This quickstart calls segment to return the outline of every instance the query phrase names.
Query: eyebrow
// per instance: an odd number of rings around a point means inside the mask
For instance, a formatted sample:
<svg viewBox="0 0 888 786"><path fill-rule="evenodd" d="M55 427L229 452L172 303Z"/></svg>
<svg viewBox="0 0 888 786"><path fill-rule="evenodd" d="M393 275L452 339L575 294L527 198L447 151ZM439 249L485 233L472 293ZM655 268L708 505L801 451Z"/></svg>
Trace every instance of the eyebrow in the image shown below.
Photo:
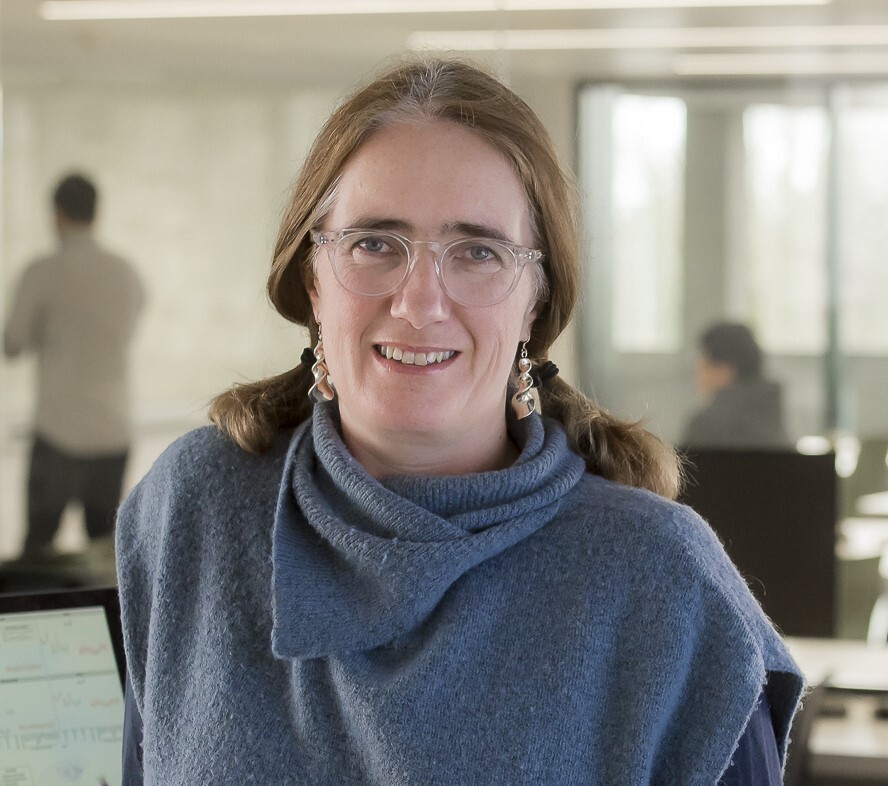
<svg viewBox="0 0 888 786"><path fill-rule="evenodd" d="M444 234L460 234L473 237L482 237L497 240L508 243L514 243L501 229L487 225L464 222L446 223L442 228Z"/></svg>
<svg viewBox="0 0 888 786"><path fill-rule="evenodd" d="M502 229L488 225L470 222L457 221L442 224L440 230L441 235L458 235L466 237L482 237L501 241L507 243L515 243ZM400 219L371 216L362 216L355 219L349 224L349 228L362 229L373 229L395 231L408 235L414 234L415 228L410 222Z"/></svg>

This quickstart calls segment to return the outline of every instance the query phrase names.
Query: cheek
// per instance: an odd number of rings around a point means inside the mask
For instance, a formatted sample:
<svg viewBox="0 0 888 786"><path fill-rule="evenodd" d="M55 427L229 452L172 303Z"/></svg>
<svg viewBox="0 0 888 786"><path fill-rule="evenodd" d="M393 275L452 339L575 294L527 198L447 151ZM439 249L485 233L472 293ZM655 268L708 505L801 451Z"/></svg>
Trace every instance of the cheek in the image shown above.
<svg viewBox="0 0 888 786"><path fill-rule="evenodd" d="M491 374L495 374L496 378L503 377L503 382L511 370L523 335L524 323L523 319L518 317L515 312L510 309L505 312L499 312L499 319L492 315L490 320L476 326L475 333L484 349Z"/></svg>
<svg viewBox="0 0 888 786"><path fill-rule="evenodd" d="M355 297L344 291L329 271L319 271L311 297L316 315L321 325L325 338L346 331L356 318L361 304L352 302Z"/></svg>
<svg viewBox="0 0 888 786"><path fill-rule="evenodd" d="M712 368L706 365L702 365L697 368L696 380L698 388L703 394L708 395L712 393L718 386L716 378L716 374Z"/></svg>
<svg viewBox="0 0 888 786"><path fill-rule="evenodd" d="M371 349L365 338L366 331L373 323L377 308L375 301L350 297L346 292L344 296L321 300L319 315L321 319L324 347L331 373L336 369L341 372L348 367L354 368L367 358L363 356Z"/></svg>
<svg viewBox="0 0 888 786"><path fill-rule="evenodd" d="M707 392L707 382L705 372L706 371L699 366L695 368L694 378L695 385L698 391L705 393Z"/></svg>

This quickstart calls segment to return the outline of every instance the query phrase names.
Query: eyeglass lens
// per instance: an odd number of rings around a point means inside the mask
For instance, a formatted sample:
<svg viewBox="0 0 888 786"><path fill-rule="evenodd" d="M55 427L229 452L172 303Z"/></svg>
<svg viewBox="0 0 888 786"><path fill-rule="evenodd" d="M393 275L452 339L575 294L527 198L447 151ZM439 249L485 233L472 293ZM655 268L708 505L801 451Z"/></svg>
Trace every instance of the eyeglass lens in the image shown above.
<svg viewBox="0 0 888 786"><path fill-rule="evenodd" d="M451 298L466 305L488 305L498 302L510 291L517 275L517 261L514 254L507 246L491 240L466 239L447 246L439 262L443 287ZM337 278L348 289L356 294L368 296L379 296L392 293L403 283L407 273L410 252L406 244L396 236L387 233L367 232L350 233L342 236L333 246L331 258ZM416 244L416 253L422 256L423 245Z"/></svg>

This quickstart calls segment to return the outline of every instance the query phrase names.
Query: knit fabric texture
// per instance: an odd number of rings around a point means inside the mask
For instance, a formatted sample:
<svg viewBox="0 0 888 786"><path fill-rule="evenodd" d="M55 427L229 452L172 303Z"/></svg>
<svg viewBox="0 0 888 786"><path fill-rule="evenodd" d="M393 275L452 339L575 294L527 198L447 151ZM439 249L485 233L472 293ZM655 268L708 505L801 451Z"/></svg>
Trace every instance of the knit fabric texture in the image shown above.
<svg viewBox="0 0 888 786"><path fill-rule="evenodd" d="M118 526L118 562L127 656L133 690L144 724L144 784L542 784L714 784L726 766L764 687L768 695L781 754L803 684L798 670L708 526L686 507L588 474L557 423L534 416L509 425L522 454L507 470L454 477L399 477L380 482L368 476L340 441L333 404L321 404L308 421L262 456L246 454L212 428L194 431L168 449L123 505Z"/></svg>

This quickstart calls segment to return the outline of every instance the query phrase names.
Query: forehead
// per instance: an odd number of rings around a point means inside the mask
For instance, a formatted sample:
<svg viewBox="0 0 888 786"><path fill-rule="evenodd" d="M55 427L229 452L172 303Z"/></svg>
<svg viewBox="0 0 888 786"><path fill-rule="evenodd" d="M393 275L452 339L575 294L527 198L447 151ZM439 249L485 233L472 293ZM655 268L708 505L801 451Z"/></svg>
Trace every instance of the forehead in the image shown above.
<svg viewBox="0 0 888 786"><path fill-rule="evenodd" d="M375 222L396 222L428 239L439 236L448 227L469 224L491 227L518 244L530 245L529 206L523 186L512 165L498 150L476 133L449 120L424 120L396 124L376 132L351 157L341 173L337 198L327 223L330 228L341 228Z"/></svg>

